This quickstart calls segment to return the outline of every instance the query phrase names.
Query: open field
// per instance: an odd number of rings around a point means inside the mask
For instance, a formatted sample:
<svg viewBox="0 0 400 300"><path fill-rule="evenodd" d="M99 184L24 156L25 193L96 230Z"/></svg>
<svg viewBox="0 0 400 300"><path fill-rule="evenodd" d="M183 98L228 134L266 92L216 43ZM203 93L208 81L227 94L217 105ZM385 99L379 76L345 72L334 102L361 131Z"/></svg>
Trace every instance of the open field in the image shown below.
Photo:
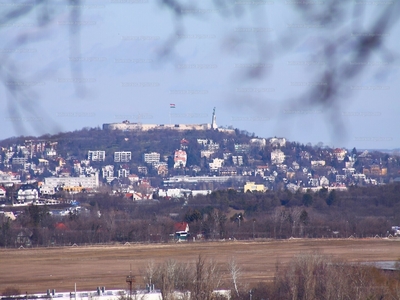
<svg viewBox="0 0 400 300"><path fill-rule="evenodd" d="M15 287L20 289L22 293L31 293L44 292L48 289L55 289L59 291L72 291L76 281L78 290L93 290L98 286L104 286L108 289L115 288L126 288L125 277L129 274L130 264L132 268L132 274L136 276L138 284L142 284L141 272L150 260L160 263L168 259L173 259L185 262L193 262L200 253L207 258L212 258L221 264L221 268L225 272L225 263L233 256L243 271L243 277L246 282L253 283L270 280L274 274L277 263L283 264L289 261L296 254L316 251L320 253L342 258L352 262L396 260L400 257L400 240L394 239L314 239L293 239L276 241L249 241L164 244L138 244L114 246L106 246L18 249L0 249L0 293L7 287Z"/></svg>

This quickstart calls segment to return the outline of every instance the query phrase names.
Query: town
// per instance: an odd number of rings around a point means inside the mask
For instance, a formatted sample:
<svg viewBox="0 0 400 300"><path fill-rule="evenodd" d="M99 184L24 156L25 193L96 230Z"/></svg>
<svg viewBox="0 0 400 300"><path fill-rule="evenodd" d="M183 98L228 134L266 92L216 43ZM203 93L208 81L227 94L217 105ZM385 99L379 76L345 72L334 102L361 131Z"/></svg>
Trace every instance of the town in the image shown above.
<svg viewBox="0 0 400 300"><path fill-rule="evenodd" d="M387 189L389 196L378 200L369 187L382 187L399 182L400 159L397 154L374 151L326 147L287 141L284 137L261 138L245 131L231 128L218 128L214 109L211 124L162 126L131 123L104 124L103 128L87 128L77 131L39 137L19 137L1 141L0 201L3 229L13 227L6 222L21 218L22 226L26 226L26 232L21 232L15 224L14 235L3 233L0 241L3 245L28 246L33 242L45 244L119 241L166 241L171 238L184 241L208 238L237 238L311 236L344 236L357 235L356 219L352 230L345 216L320 226L319 213L328 214L337 213L344 200L349 206L363 201L365 208L380 201L393 203L395 190ZM377 218L389 216L387 211L382 211L382 215L376 212L374 217L380 225L366 230L361 225L359 235L399 235L392 225ZM124 211L119 229L114 228L108 236L103 235L107 220ZM77 236L78 228L71 230L80 215L85 227L91 225L95 239L87 237L84 230ZM255 219L260 227L262 218L268 225L261 231L255 228ZM157 226L146 223L149 216L157 221ZM138 220L148 224L136 229ZM126 232L127 221L135 228ZM214 218L218 220L212 226L206 223ZM50 232L47 238L40 226ZM148 205L158 206L149 210ZM51 215L51 221L44 221Z"/></svg>

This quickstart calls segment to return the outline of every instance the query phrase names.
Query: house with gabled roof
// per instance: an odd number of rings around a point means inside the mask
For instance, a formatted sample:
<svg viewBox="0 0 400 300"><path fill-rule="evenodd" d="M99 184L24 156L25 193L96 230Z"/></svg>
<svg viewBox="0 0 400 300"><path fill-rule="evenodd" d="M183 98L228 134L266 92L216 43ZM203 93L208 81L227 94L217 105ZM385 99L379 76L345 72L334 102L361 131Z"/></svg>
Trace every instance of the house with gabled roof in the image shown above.
<svg viewBox="0 0 400 300"><path fill-rule="evenodd" d="M183 231L185 232L189 232L189 224L186 222L178 222L180 223L175 223L174 226L174 230L177 232Z"/></svg>

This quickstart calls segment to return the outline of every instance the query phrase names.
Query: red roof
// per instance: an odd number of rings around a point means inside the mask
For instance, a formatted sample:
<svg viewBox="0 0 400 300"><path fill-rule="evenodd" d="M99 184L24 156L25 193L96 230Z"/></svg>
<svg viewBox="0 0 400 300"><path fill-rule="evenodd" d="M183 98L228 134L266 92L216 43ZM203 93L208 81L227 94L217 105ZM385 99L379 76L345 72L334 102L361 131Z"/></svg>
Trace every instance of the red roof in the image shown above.
<svg viewBox="0 0 400 300"><path fill-rule="evenodd" d="M55 229L60 230L67 230L67 226L63 223L57 223Z"/></svg>
<svg viewBox="0 0 400 300"><path fill-rule="evenodd" d="M175 231L188 231L189 229L188 223L186 222L182 222L178 223L175 223L174 226Z"/></svg>
<svg viewBox="0 0 400 300"><path fill-rule="evenodd" d="M180 143L183 144L189 144L189 141L185 139L182 139Z"/></svg>

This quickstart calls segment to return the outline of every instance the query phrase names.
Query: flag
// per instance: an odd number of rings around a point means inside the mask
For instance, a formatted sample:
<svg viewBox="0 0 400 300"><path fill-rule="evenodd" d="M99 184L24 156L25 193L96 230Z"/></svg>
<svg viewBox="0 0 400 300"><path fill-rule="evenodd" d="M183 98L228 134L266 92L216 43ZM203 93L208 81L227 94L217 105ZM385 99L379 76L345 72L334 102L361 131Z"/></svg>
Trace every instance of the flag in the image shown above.
<svg viewBox="0 0 400 300"><path fill-rule="evenodd" d="M170 108L175 108L175 104L170 104Z"/></svg>

